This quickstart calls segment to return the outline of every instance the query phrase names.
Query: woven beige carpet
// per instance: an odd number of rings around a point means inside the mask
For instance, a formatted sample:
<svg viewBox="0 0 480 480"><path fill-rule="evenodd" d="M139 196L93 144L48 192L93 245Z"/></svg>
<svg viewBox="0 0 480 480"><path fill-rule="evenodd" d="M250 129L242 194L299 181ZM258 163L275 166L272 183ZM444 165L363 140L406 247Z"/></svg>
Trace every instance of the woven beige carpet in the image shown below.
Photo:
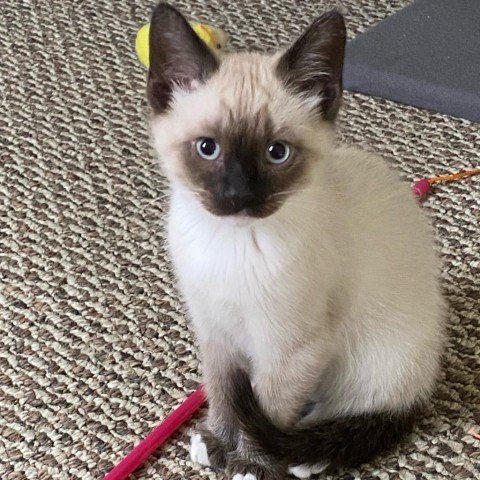
<svg viewBox="0 0 480 480"><path fill-rule="evenodd" d="M148 19L153 4L148 0L2 0L0 12L0 480L98 480L192 390L200 379L197 351L174 288L164 246L165 184L155 166L145 121L148 109L144 97L145 73L134 56L133 41L137 28ZM444 374L430 412L410 439L398 451L357 471L339 472L327 479L480 479L480 442L467 432L480 426L480 178L440 186L423 204L433 217L444 262L443 284L451 306ZM480 126L365 96L347 94L340 125L343 141L361 144L384 155L407 181L479 166ZM227 1L185 0L177 2L191 17L223 26L231 33L233 46L263 48L287 43L325 6L318 1L270 0ZM184 479L222 478L188 461L188 426L152 457L132 479ZM350 33L354 35L405 5L407 1L345 0Z"/></svg>

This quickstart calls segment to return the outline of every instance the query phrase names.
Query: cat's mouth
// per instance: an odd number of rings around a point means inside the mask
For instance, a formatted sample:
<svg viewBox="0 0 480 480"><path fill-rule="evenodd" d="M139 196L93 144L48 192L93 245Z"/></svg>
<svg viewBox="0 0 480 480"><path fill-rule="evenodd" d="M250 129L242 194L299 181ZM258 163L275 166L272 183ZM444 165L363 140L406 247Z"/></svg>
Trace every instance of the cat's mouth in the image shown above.
<svg viewBox="0 0 480 480"><path fill-rule="evenodd" d="M248 220L265 218L273 214L280 208L281 204L276 201L266 201L248 205L234 205L222 202L216 202L209 199L206 201L202 202L205 208L211 213L216 216L235 219L242 223Z"/></svg>
<svg viewBox="0 0 480 480"><path fill-rule="evenodd" d="M194 196L204 209L215 216L236 219L260 219L268 217L277 212L284 203L287 197L286 195L274 194L269 194L263 191L246 192L242 194L235 192L230 192L225 189L211 188L213 189L202 189L195 192Z"/></svg>

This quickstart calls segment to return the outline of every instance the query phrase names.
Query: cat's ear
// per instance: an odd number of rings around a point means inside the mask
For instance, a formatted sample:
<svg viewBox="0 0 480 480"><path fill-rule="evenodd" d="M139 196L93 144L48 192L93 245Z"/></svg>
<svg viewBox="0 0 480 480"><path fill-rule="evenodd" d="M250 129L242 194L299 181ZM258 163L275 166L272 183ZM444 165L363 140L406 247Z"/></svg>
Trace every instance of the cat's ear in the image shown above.
<svg viewBox="0 0 480 480"><path fill-rule="evenodd" d="M149 43L149 55L150 65L148 76L147 96L155 113L163 113L169 106L174 88L180 87L190 89L199 83L204 82L218 67L218 61L207 45L200 39L180 12L173 7L166 3L160 3L153 12L150 26Z"/></svg>
<svg viewBox="0 0 480 480"><path fill-rule="evenodd" d="M287 86L291 88L297 93L308 96L318 96L320 108L323 118L330 121L335 119L339 108L342 94L342 80L346 35L346 29L342 14L335 9L321 15L295 43L281 57L277 66L277 71Z"/></svg>

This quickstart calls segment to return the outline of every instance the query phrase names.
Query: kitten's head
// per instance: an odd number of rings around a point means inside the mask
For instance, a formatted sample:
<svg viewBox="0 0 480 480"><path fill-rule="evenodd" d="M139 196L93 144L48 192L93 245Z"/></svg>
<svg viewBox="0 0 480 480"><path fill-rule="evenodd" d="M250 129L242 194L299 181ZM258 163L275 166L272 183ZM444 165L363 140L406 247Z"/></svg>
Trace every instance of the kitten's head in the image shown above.
<svg viewBox="0 0 480 480"><path fill-rule="evenodd" d="M327 127L336 117L342 93L342 76L345 40L345 27L341 14L335 11L321 15L297 41L285 52L272 55L253 53L236 53L218 59L198 37L181 14L171 6L162 3L154 10L150 30L150 67L148 79L148 98L154 112L152 126L156 147L172 186L188 190L211 213L220 216L241 214L253 217L265 217L273 213L295 192L305 187L314 164L320 161L328 143Z"/></svg>

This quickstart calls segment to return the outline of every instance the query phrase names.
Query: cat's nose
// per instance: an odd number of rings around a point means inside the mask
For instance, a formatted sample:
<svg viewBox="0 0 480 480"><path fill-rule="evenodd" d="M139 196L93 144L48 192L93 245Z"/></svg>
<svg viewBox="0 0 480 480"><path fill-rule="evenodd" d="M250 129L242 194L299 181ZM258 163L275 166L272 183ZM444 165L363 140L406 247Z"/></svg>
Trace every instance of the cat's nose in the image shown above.
<svg viewBox="0 0 480 480"><path fill-rule="evenodd" d="M254 193L246 186L242 186L241 188L230 185L225 188L223 196L228 207L231 213L237 213L245 209L251 208L258 205L258 200Z"/></svg>

